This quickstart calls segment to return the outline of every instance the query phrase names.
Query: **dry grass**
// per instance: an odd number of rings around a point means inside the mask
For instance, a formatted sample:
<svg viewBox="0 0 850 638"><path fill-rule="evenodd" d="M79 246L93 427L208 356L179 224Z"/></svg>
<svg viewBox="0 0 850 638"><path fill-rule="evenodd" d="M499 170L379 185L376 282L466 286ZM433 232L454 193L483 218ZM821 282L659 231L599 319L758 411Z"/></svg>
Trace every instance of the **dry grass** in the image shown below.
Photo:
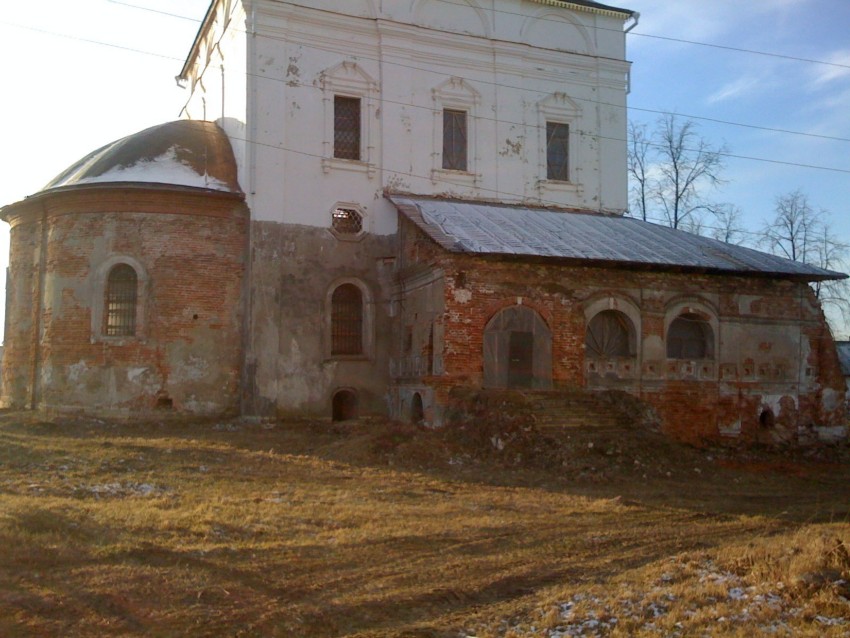
<svg viewBox="0 0 850 638"><path fill-rule="evenodd" d="M850 590L847 450L808 456L743 455L685 448L643 432L574 430L553 438L532 434L500 449L473 433L438 434L378 421L343 425L310 422L251 425L235 422L118 424L79 419L36 421L29 414L0 414L0 636L389 636L455 638L462 636L751 636L772 630L776 635L847 636Z"/></svg>

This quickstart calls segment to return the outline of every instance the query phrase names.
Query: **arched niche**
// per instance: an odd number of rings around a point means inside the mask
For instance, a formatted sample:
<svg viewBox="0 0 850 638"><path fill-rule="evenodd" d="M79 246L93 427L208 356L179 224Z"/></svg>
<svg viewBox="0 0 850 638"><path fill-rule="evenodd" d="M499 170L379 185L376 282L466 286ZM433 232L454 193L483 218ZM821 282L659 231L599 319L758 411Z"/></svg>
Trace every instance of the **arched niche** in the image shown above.
<svg viewBox="0 0 850 638"><path fill-rule="evenodd" d="M489 38L491 33L490 22L485 12L475 0L458 0L451 2L445 2L445 0L419 0L414 4L413 15L415 23L420 25L438 30Z"/></svg>
<svg viewBox="0 0 850 638"><path fill-rule="evenodd" d="M566 15L562 12L549 9L543 9L534 15L528 17L522 27L521 36L523 42L538 47L566 51L574 53L594 55L595 47L587 28L572 16Z"/></svg>
<svg viewBox="0 0 850 638"><path fill-rule="evenodd" d="M515 388L548 389L552 384L552 337L550 329L542 318L534 309L519 304L501 310L492 317L485 328L483 341L484 383L485 387L508 387Z"/></svg>
<svg viewBox="0 0 850 638"><path fill-rule="evenodd" d="M668 359L689 360L705 360L716 359L718 355L718 346L719 324L717 311L703 299L683 298L669 304L665 313L665 334L666 354Z"/></svg>

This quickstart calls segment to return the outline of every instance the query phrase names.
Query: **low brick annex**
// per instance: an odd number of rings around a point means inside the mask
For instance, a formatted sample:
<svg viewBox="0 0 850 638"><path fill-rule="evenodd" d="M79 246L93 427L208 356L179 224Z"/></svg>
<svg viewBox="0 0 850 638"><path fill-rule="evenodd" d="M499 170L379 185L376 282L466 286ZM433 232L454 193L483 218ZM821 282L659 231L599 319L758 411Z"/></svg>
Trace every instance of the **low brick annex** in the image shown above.
<svg viewBox="0 0 850 638"><path fill-rule="evenodd" d="M729 440L770 443L787 443L826 439L844 430L844 384L831 334L805 275L736 271L722 272L683 266L655 266L537 256L466 252L448 222L427 224L418 208L425 200L392 197L406 215L401 227L400 278L404 296L400 323L408 335L407 349L397 366L399 417L421 410L425 421L441 422L453 386L549 389L624 390L654 406L667 433L690 442ZM492 246L492 234L476 225L467 209L472 203L455 202L478 237L478 244Z"/></svg>

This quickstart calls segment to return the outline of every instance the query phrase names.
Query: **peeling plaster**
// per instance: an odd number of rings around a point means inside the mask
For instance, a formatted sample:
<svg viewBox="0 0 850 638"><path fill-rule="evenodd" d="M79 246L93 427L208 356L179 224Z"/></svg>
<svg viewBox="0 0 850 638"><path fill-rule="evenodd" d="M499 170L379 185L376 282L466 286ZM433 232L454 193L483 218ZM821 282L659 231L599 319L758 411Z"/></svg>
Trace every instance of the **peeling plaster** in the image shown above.
<svg viewBox="0 0 850 638"><path fill-rule="evenodd" d="M457 288L453 292L453 296L456 301L461 304L465 304L470 302L472 298L472 293L470 290L462 289Z"/></svg>

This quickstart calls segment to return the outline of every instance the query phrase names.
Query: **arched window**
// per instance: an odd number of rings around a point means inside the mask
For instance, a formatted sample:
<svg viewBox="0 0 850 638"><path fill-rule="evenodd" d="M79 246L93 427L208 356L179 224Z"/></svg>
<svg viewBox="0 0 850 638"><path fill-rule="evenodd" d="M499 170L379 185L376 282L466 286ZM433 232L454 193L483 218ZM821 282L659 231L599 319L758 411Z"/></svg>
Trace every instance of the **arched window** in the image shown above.
<svg viewBox="0 0 850 638"><path fill-rule="evenodd" d="M108 336L134 336L136 332L137 300L138 279L135 269L126 263L119 263L111 268L107 280L104 304L104 322L103 335Z"/></svg>
<svg viewBox="0 0 850 638"><path fill-rule="evenodd" d="M673 359L713 359L713 332L711 327L705 319L696 313L684 313L676 318L669 326L667 337L667 357Z"/></svg>
<svg viewBox="0 0 850 638"><path fill-rule="evenodd" d="M593 317L588 324L586 335L586 349L589 356L601 358L612 357L635 357L634 340L634 329L631 321L624 313L614 310L604 310Z"/></svg>
<svg viewBox="0 0 850 638"><path fill-rule="evenodd" d="M359 288L353 284L347 283L339 286L334 290L331 301L331 355L358 355L363 354L363 296Z"/></svg>

